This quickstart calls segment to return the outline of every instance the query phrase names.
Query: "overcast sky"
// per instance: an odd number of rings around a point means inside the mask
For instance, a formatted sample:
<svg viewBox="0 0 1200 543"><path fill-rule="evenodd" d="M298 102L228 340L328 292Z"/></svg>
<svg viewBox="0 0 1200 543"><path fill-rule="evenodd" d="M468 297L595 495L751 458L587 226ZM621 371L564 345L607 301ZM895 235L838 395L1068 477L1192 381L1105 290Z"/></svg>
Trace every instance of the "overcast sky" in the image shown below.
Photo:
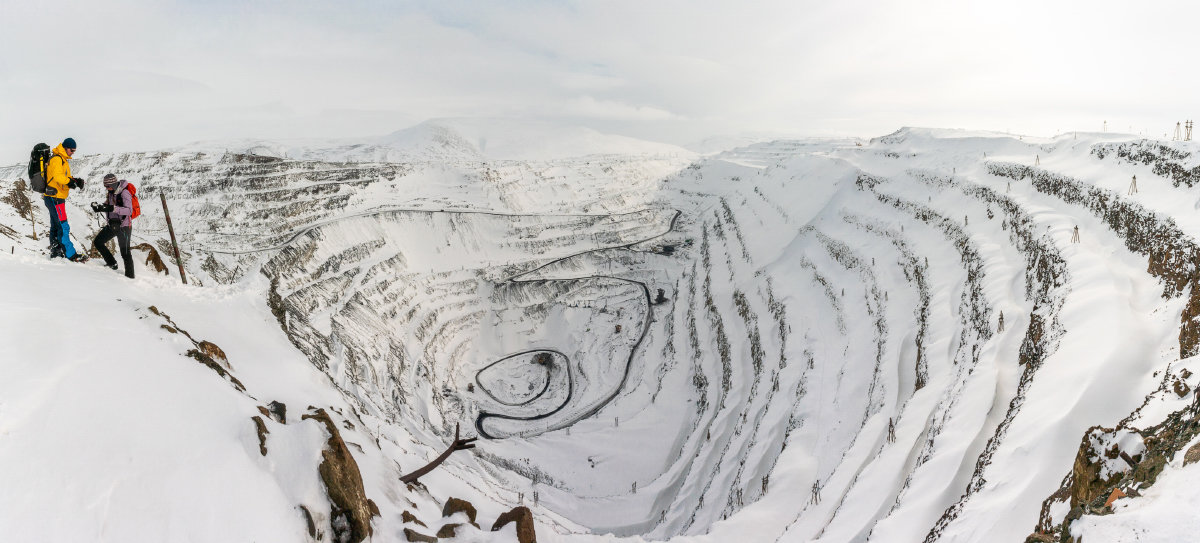
<svg viewBox="0 0 1200 543"><path fill-rule="evenodd" d="M1200 9L1187 2L940 1L678 0L342 1L124 0L35 2L0 0L0 155L19 162L34 142L76 137L82 153L164 148L199 140L232 138L343 137L383 135L437 117L507 117L559 121L647 139L684 144L717 134L764 132L798 135L880 135L904 126L988 129L1048 136L1061 131L1110 129L1160 137L1197 110L1195 21Z"/></svg>

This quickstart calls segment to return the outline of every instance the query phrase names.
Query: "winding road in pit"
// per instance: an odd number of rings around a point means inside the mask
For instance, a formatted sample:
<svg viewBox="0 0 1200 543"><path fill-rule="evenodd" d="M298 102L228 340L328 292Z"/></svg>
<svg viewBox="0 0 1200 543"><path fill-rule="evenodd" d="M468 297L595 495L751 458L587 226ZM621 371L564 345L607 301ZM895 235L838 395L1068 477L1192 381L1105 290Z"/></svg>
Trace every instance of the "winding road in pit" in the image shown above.
<svg viewBox="0 0 1200 543"><path fill-rule="evenodd" d="M497 283L497 286L525 283L542 283L552 281L581 281L601 279L608 279L636 285L642 289L645 309L642 329L627 358L620 383L610 393L594 406L568 421L561 422L539 433L565 427L596 414L615 398L624 388L628 380L633 361L648 333L652 322L652 302L649 286L642 281L606 275L590 275L572 278L552 279L519 279L553 265L577 257L602 251L625 249L661 238L672 232L682 212L676 209L665 231L655 235L626 244L593 249L552 260L533 269L513 275ZM538 352L550 352L563 356L567 368L568 394L562 403L552 410L537 415L527 416L516 416L482 411L476 416L475 427L480 437L491 440L499 438L487 432L484 427L484 422L491 418L518 421L532 421L545 419L562 411L571 401L574 390L574 382L570 358L558 351L545 349L535 349L506 356L488 365L476 372L476 382L479 382L479 373L500 362L520 355ZM540 398L548 389L548 387L519 405L526 405ZM485 388L484 392L495 399Z"/></svg>
<svg viewBox="0 0 1200 543"><path fill-rule="evenodd" d="M598 412L615 398L626 385L634 358L650 329L652 300L649 287L642 281L606 275L595 275L558 279L519 279L560 262L601 251L626 249L661 238L672 232L682 212L676 208L666 229L661 233L628 243L591 249L555 259L529 270L511 276L496 283L497 287L508 284L535 283L553 281L578 281L606 279L633 284L642 289L645 306L645 315L642 328L627 358L621 381L607 397L569 422L559 423L544 431L561 428L593 415ZM208 250L213 253L234 255L267 252L281 249L312 230L346 219L392 213L457 214L476 214L506 217L525 216L521 214L479 210L403 208L388 207L374 209L315 223L288 234L283 242L266 248L243 250ZM571 401L574 390L574 378L569 357L558 351L546 349L536 349L512 354L488 365L476 372L475 381L479 383L479 373L499 362L515 356L537 352L550 352L561 355L566 361L568 384L568 394L562 403L550 411L536 415L523 417L482 411L476 416L475 425L480 436L489 440L498 438L484 430L483 422L490 418L507 420L530 421L545 419L562 411ZM556 216L603 217L617 217L643 213L649 210L641 210L626 213L608 214L550 214ZM546 387L536 395L518 405L526 405L540 398L548 389L548 382ZM480 384L489 398L497 399Z"/></svg>

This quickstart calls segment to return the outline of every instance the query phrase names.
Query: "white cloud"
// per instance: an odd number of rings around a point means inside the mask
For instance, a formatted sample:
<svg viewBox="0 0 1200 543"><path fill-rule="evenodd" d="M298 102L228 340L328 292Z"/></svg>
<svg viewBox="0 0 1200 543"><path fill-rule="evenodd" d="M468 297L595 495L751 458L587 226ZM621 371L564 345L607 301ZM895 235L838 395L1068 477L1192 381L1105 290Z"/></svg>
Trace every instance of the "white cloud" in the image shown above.
<svg viewBox="0 0 1200 543"><path fill-rule="evenodd" d="M1169 31L1168 21L1189 20L1200 8L1183 2L1116 3L1015 0L1004 4L934 0L847 3L806 0L715 0L421 1L360 0L355 2L190 0L165 3L146 0L64 1L54 4L55 39L48 40L38 25L10 24L0 36L0 156L21 157L32 142L75 135L86 152L164 147L196 140L228 137L345 136L384 134L428 118L481 116L538 117L572 120L631 135L686 143L714 131L759 130L876 135L903 125L938 125L1044 133L1101 124L1151 129L1196 113L1187 34ZM0 18L7 21L39 20L48 12L43 5L0 1Z"/></svg>
<svg viewBox="0 0 1200 543"><path fill-rule="evenodd" d="M560 108L556 108L557 116L573 118L591 118L611 120L642 121L656 121L678 119L682 118L664 109L644 106L636 106L612 100L598 100L590 96L582 96L565 101Z"/></svg>

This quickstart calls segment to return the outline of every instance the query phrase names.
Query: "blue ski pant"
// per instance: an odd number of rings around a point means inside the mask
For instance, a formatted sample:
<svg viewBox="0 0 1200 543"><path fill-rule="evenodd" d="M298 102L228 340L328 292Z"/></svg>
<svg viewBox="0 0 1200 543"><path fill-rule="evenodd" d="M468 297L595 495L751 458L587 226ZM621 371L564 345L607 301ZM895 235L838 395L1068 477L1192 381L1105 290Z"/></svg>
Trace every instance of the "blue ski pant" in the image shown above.
<svg viewBox="0 0 1200 543"><path fill-rule="evenodd" d="M60 256L71 258L76 255L76 250L71 242L69 237L70 229L65 208L65 199L59 199L48 196L44 196L43 200L49 212L50 222L50 233L51 257Z"/></svg>

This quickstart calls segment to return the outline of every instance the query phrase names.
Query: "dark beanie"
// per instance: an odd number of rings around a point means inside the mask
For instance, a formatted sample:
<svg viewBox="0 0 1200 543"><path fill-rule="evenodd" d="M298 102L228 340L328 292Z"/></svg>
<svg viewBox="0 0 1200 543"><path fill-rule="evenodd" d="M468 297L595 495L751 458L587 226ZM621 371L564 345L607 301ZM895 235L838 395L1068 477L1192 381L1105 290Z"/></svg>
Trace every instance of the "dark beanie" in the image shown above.
<svg viewBox="0 0 1200 543"><path fill-rule="evenodd" d="M77 148L75 140L69 137L64 140L62 144L65 149L75 149Z"/></svg>

